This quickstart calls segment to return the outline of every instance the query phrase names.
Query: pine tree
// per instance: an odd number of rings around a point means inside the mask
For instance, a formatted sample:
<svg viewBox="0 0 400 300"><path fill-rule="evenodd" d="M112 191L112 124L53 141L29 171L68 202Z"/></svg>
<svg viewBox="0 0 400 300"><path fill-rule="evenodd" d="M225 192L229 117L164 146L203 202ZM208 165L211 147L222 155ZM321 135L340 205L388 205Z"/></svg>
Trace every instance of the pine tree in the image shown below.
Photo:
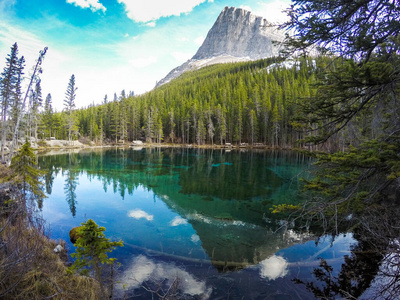
<svg viewBox="0 0 400 300"><path fill-rule="evenodd" d="M254 142L257 138L257 117L255 111L252 109L250 112L249 118L250 126L250 141L253 146Z"/></svg>
<svg viewBox="0 0 400 300"><path fill-rule="evenodd" d="M33 131L33 138L34 136L36 143L38 139L39 114L39 110L42 105L42 93L40 81L39 79L36 83L34 91L31 93L30 102L30 109L29 116L31 123L30 121L29 135L32 136L32 129Z"/></svg>
<svg viewBox="0 0 400 300"><path fill-rule="evenodd" d="M13 155L14 149L16 146L18 138L19 129L20 121L22 117L22 111L23 113L25 107L26 101L31 91L31 88L33 83L38 81L39 79L38 73L39 74L41 74L43 70L42 69L42 64L44 60L45 55L48 49L46 46L43 50L39 51L39 56L37 60L31 76L30 81L26 90L26 92L21 105L21 113L17 114L14 129L13 127L14 132L13 134L12 141L9 154L8 163L12 163L11 162ZM22 68L21 71L22 73Z"/></svg>
<svg viewBox="0 0 400 300"><path fill-rule="evenodd" d="M125 96L125 93L121 94L120 108L119 123L119 132L120 140L124 143L127 138L128 132L128 116L129 110L127 100Z"/></svg>
<svg viewBox="0 0 400 300"><path fill-rule="evenodd" d="M88 268L93 267L96 279L99 283L103 294L100 298L108 298L108 294L112 292L106 292L103 282L102 276L104 265L113 265L117 258L109 258L108 253L112 252L117 247L122 247L123 243L121 240L117 242L112 242L104 235L105 228L98 226L91 218L89 220L81 224L82 226L78 228L77 234L78 238L75 243L76 251L71 255L75 260L73 265L69 268L69 272L73 272L76 270L85 270L87 271L83 273L87 273Z"/></svg>
<svg viewBox="0 0 400 300"><path fill-rule="evenodd" d="M280 114L278 108L278 104L277 106L276 102L273 108L272 115L273 133L273 144L275 147L279 146L279 141L280 123L280 118L281 120Z"/></svg>
<svg viewBox="0 0 400 300"><path fill-rule="evenodd" d="M174 115L174 111L172 110L167 114L169 114L169 118L170 128L169 138L171 143L174 143L175 139L175 127L176 127Z"/></svg>
<svg viewBox="0 0 400 300"><path fill-rule="evenodd" d="M220 107L222 106L219 104L218 103L217 112L217 125L218 123L219 133L220 143L222 146L226 138L226 119L224 109Z"/></svg>
<svg viewBox="0 0 400 300"><path fill-rule="evenodd" d="M19 59L18 64L17 81L14 99L13 104L12 102L11 112L12 128L15 128L16 126L17 121L22 112L23 107L22 106L22 90L21 85L23 77L23 71L25 64L25 60L23 56Z"/></svg>
<svg viewBox="0 0 400 300"><path fill-rule="evenodd" d="M75 103L76 93L77 88L75 85L75 78L74 73L70 78L65 95L64 106L64 110L67 111L68 115L67 125L68 129L68 137L70 144L72 141L72 134L75 128L76 124L75 118L73 114L73 111L75 107Z"/></svg>
<svg viewBox="0 0 400 300"><path fill-rule="evenodd" d="M10 108L12 107L15 100L15 96L19 97L20 89L21 78L24 60L18 58L18 46L16 42L11 48L11 53L7 55L6 61L6 65L3 71L0 76L0 85L1 107L1 128L1 140L0 144L1 150L1 160L4 161L4 149L9 131L7 124L7 115L8 117Z"/></svg>
<svg viewBox="0 0 400 300"><path fill-rule="evenodd" d="M52 135L53 131L53 114L52 101L52 97L50 93L46 96L45 102L43 115L42 113L42 122L44 126L45 134L49 139Z"/></svg>
<svg viewBox="0 0 400 300"><path fill-rule="evenodd" d="M44 173L39 170L37 166L36 160L36 156L34 153L29 141L26 141L24 145L20 149L16 155L12 159L10 167L14 171L14 176L18 176L20 178L22 186L22 193L24 202L26 202L28 192L30 192L32 197L36 199L40 202L45 196L42 190L42 184L39 179Z"/></svg>
<svg viewBox="0 0 400 300"><path fill-rule="evenodd" d="M199 146L200 145L204 144L206 137L206 133L207 133L203 118L203 115L201 114L198 120L196 134L196 142Z"/></svg>

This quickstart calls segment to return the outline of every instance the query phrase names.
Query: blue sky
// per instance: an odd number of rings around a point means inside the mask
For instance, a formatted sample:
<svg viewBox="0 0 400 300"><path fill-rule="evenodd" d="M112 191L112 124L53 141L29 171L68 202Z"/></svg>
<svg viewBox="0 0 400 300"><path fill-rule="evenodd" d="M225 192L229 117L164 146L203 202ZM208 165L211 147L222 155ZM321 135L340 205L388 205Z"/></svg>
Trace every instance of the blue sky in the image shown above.
<svg viewBox="0 0 400 300"><path fill-rule="evenodd" d="M10 52L10 48L14 42L18 43L20 55L24 55L26 59L25 75L29 75L40 50L47 46L48 50L43 66L42 82L43 98L51 92L54 107L59 111L63 108L63 101L69 79L73 73L76 78L77 94L76 107L85 107L92 103L97 104L101 103L107 93L109 99L113 99L114 93L120 94L123 89L127 92L132 91L138 94L151 90L158 80L162 79L168 72L192 57L200 46L218 16L225 6L232 6L245 8L274 22L278 22L283 17L282 8L291 4L289 0L168 0L6 0L0 0L0 69L4 68L6 55Z"/></svg>

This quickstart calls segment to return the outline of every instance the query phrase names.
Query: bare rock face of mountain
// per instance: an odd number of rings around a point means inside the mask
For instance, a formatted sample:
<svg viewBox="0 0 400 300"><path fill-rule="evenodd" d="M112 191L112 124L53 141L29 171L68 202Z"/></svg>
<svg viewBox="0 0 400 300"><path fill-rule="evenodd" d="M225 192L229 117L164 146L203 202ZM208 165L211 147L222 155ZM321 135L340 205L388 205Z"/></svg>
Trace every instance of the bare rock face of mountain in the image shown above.
<svg viewBox="0 0 400 300"><path fill-rule="evenodd" d="M265 19L243 9L232 7L225 7L208 33L205 40L193 58L173 70L163 79L157 83L157 86L164 84L179 76L187 71L197 69L212 64L255 60L278 55L280 48L280 43L284 38L284 33L275 27Z"/></svg>
<svg viewBox="0 0 400 300"><path fill-rule="evenodd" d="M248 57L253 60L268 57L277 54L277 47L271 43L274 40L282 41L282 36L267 20L257 16L248 11L233 7L226 7L219 16L217 20L209 32L206 39L193 58L198 60L216 56L227 55L238 57Z"/></svg>

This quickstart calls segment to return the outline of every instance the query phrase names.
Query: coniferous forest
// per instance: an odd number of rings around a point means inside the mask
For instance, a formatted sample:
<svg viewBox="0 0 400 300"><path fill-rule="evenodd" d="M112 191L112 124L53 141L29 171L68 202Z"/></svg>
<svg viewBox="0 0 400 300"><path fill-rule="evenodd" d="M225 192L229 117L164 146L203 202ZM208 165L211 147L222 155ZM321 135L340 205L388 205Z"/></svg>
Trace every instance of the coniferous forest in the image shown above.
<svg viewBox="0 0 400 300"><path fill-rule="evenodd" d="M169 83L143 95L137 96L126 96L123 90L119 96L115 95L111 102L106 95L102 105L93 106L83 109L74 109L69 106L62 112L53 113L47 96L35 135L43 138L72 139L85 138L100 144L113 144L138 140L155 143L164 143L210 145L223 145L227 143L256 145L269 147L288 148L307 146L302 140L311 135L316 135L315 131L305 130L312 125L302 122L298 113L302 108L306 99L315 94L318 77L327 68L350 63L350 61L336 60L330 56L301 58L284 62L282 58L272 58L253 62L216 65L188 73ZM361 135L371 133L369 118L364 116L356 124L336 141L324 145L329 148L338 149Z"/></svg>

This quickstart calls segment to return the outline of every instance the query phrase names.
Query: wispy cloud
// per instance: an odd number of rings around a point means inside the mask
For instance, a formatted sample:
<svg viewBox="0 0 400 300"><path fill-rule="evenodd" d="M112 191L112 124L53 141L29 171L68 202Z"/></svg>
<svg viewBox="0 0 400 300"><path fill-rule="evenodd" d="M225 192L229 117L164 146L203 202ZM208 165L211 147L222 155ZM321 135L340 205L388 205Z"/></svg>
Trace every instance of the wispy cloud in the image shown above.
<svg viewBox="0 0 400 300"><path fill-rule="evenodd" d="M73 4L78 7L84 8L88 8L92 11L94 12L100 10L104 12L106 11L106 9L104 5L102 4L97 0L66 0L67 3L72 4Z"/></svg>
<svg viewBox="0 0 400 300"><path fill-rule="evenodd" d="M18 42L20 53L26 57L35 56L43 47L45 43L41 39L35 35L17 27L5 22L0 21L0 44L5 45L9 45L10 47L16 42Z"/></svg>
<svg viewBox="0 0 400 300"><path fill-rule="evenodd" d="M180 0L160 1L154 0L140 1L122 0L118 0L118 2L124 4L127 15L129 18L136 22L140 22L145 23L156 20L162 17L177 16L183 13L189 13L193 8L202 3L207 1L205 0Z"/></svg>

